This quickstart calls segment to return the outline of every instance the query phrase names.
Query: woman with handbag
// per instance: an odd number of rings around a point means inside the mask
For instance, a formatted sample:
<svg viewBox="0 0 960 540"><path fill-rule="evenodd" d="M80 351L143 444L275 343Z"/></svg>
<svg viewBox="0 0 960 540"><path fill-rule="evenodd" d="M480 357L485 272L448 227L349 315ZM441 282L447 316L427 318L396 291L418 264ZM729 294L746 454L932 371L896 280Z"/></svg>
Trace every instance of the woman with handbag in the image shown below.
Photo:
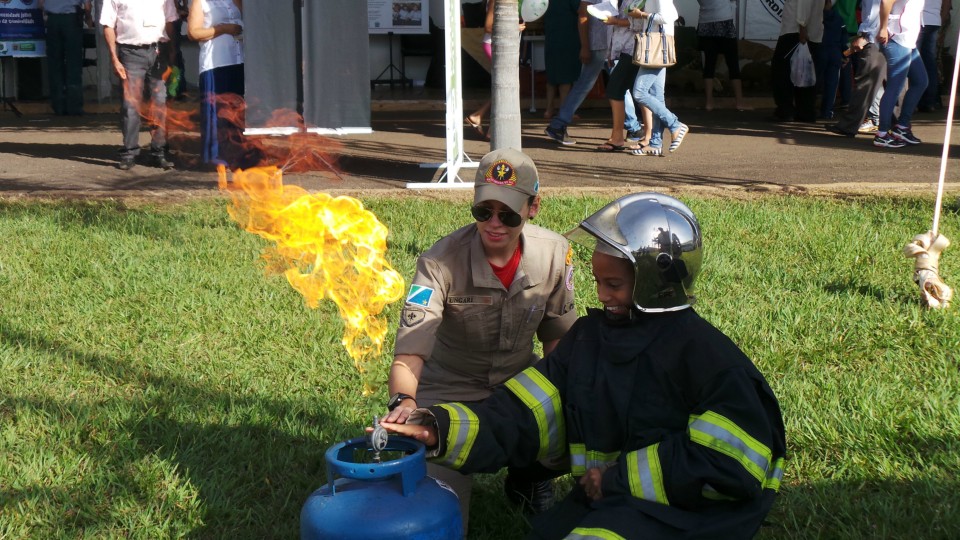
<svg viewBox="0 0 960 540"><path fill-rule="evenodd" d="M631 151L635 155L662 155L662 133L664 125L670 131L672 140L669 146L670 153L676 151L689 131L689 127L681 122L666 106L664 95L666 66L672 65L676 60L674 41L674 23L679 16L673 0L648 0L639 7L635 7L626 12L630 19L630 26L637 34L637 47L634 52L634 63L638 65L638 71L633 87L633 98L640 105L650 110L653 116L652 129L649 145Z"/></svg>
<svg viewBox="0 0 960 540"><path fill-rule="evenodd" d="M624 150L635 150L643 147L650 142L650 127L652 123L650 112L646 109L633 107L643 116L642 134L632 131L625 138L624 133L627 108L625 99L632 100L631 91L639 68L631 62L635 44L635 32L631 30L629 20L626 14L634 5L639 5L645 0L623 0L620 5L618 15L603 19L603 23L613 27L610 36L610 46L608 52L608 60L613 66L606 84L606 95L611 107L613 125L610 138L595 150L602 152L616 152ZM627 147L627 140L637 141L636 136L641 136L637 145Z"/></svg>

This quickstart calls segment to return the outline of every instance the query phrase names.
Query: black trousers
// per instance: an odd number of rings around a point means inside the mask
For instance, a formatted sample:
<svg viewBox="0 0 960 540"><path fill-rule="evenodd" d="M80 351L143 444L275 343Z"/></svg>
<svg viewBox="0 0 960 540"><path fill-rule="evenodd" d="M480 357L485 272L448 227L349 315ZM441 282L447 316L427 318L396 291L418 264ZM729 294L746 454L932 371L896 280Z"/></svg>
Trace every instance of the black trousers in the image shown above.
<svg viewBox="0 0 960 540"><path fill-rule="evenodd" d="M886 59L876 44L869 43L853 57L854 67L854 89L848 108L838 119L838 125L844 132L855 133L863 122L879 87L886 78Z"/></svg>
<svg viewBox="0 0 960 540"><path fill-rule="evenodd" d="M46 38L48 70L51 104L54 113L58 115L78 115L83 113L82 77L83 47L82 20L76 13L63 14L47 13L47 34Z"/></svg>
<svg viewBox="0 0 960 540"><path fill-rule="evenodd" d="M775 116L782 120L794 120L806 122L816 122L816 117L815 103L816 99L816 87L800 88L793 86L790 77L790 57L795 48L799 43L799 33L782 34L778 39L771 62L771 77L774 101L776 106ZM818 55L819 44L808 41L807 44L815 62Z"/></svg>

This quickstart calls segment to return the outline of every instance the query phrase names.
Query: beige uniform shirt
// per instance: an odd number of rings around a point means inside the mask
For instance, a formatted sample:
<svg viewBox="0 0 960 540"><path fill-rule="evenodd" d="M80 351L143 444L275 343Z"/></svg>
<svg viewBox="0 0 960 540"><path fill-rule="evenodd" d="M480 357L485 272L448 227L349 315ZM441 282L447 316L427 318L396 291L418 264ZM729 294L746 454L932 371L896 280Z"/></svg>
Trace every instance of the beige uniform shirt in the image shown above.
<svg viewBox="0 0 960 540"><path fill-rule="evenodd" d="M416 272L402 314L396 338L395 354L412 354L426 358L417 391L418 405L424 406L447 401L472 401L486 398L495 387L539 360L532 350L534 334L542 341L556 340L563 336L577 318L574 306L572 252L566 239L555 233L528 223L522 232L523 254L510 290L505 289L488 264L475 223L468 225L443 238L418 259Z"/></svg>

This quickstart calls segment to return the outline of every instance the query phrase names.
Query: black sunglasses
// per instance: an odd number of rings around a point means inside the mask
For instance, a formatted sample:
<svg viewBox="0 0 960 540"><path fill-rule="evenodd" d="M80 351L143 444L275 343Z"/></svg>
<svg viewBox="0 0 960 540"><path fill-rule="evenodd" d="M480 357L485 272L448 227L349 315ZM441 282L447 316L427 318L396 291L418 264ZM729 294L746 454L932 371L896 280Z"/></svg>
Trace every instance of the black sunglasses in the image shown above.
<svg viewBox="0 0 960 540"><path fill-rule="evenodd" d="M520 214L510 211L501 211L497 212L500 222L506 226L512 228L521 225L523 219ZM471 207L471 212L476 221L481 222L486 222L492 217L494 213L492 209L484 206L478 205Z"/></svg>

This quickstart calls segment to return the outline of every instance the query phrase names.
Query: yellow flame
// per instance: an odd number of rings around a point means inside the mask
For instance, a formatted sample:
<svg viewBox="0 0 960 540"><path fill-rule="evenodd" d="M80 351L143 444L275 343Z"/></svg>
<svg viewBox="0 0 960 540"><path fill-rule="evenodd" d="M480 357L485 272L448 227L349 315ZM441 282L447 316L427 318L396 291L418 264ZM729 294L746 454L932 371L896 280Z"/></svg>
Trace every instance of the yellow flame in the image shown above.
<svg viewBox="0 0 960 540"><path fill-rule="evenodd" d="M311 194L297 186L283 184L281 171L275 167L260 167L233 171L232 181L228 181L225 168L218 167L219 188L231 195L232 202L228 209L229 215L246 230L276 243L264 252L268 272L283 274L296 291L301 292L308 307L317 308L321 299L328 298L336 304L345 327L342 342L364 379L364 396L373 393L378 385L376 365L387 329L386 322L379 316L385 307L403 296L404 281L385 259L387 228L356 199L344 196L332 197L324 193Z"/></svg>

